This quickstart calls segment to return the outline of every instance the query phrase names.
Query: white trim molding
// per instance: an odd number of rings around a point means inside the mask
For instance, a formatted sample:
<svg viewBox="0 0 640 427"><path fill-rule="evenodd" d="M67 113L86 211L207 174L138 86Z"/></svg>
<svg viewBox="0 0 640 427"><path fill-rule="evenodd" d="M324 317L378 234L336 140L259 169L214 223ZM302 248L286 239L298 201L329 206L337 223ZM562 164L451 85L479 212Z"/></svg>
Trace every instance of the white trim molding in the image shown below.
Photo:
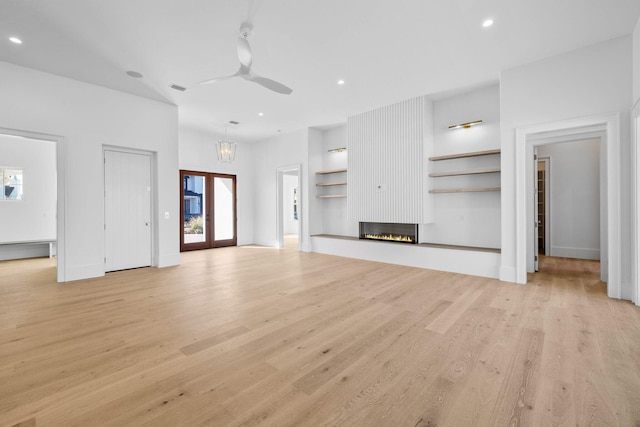
<svg viewBox="0 0 640 427"><path fill-rule="evenodd" d="M632 128L632 137L635 142L631 144L633 161L632 162L632 173L634 177L632 190L634 211L633 217L634 231L633 243L634 257L632 281L635 285L632 294L633 302L640 307L640 169L640 147L637 146L640 142L640 104L636 103L633 113Z"/></svg>

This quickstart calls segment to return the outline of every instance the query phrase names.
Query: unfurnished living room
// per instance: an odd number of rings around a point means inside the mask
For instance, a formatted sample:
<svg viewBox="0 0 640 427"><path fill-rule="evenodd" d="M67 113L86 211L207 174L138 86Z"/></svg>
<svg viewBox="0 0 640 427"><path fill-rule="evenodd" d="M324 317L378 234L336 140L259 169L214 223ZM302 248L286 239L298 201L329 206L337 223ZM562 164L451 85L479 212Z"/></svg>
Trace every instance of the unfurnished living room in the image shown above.
<svg viewBox="0 0 640 427"><path fill-rule="evenodd" d="M636 0L495 1L343 0L4 0L0 8L0 426L511 426L640 426L640 3Z"/></svg>

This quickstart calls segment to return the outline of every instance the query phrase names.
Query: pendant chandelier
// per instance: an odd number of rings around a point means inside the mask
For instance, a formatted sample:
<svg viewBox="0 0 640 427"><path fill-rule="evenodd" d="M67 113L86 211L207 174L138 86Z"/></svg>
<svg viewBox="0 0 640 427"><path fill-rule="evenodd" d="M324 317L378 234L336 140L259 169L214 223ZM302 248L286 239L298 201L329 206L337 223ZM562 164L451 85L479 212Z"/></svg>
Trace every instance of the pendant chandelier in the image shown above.
<svg viewBox="0 0 640 427"><path fill-rule="evenodd" d="M216 146L218 161L225 163L230 163L234 161L235 157L236 147L236 143L229 140L227 134L227 128L225 128L225 138L218 141Z"/></svg>

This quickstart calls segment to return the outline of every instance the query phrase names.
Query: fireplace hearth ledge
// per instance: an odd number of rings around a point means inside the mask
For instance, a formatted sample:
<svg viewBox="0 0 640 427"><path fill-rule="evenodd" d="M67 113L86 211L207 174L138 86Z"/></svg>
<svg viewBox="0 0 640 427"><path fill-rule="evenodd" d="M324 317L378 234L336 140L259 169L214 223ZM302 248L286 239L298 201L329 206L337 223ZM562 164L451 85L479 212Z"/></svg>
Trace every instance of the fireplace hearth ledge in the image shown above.
<svg viewBox="0 0 640 427"><path fill-rule="evenodd" d="M360 239L354 236L317 234L311 236L311 250L318 253L399 265L445 271L489 278L498 279L501 261L500 249L423 243L417 244L389 244L393 242Z"/></svg>

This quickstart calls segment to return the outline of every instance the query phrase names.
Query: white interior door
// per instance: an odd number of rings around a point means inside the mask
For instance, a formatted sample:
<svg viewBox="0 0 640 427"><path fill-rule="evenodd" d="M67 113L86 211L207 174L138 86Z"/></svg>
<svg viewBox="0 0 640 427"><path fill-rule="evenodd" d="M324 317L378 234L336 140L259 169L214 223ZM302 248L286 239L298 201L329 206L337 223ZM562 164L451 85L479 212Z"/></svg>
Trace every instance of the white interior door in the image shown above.
<svg viewBox="0 0 640 427"><path fill-rule="evenodd" d="M105 150L105 272L148 266L151 266L151 157L147 155L116 151Z"/></svg>

